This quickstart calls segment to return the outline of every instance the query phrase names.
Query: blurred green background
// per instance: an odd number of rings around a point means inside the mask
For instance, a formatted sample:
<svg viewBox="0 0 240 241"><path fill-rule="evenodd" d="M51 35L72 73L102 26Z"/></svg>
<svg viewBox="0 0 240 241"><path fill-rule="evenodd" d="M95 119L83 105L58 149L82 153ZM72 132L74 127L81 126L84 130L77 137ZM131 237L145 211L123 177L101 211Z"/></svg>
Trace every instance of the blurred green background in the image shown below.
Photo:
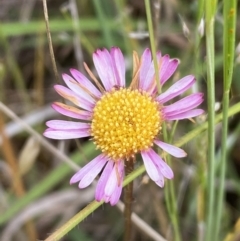
<svg viewBox="0 0 240 241"><path fill-rule="evenodd" d="M56 149L49 149L42 136L46 121L61 117L49 106L52 102L62 100L53 89L54 83L62 83L61 73L69 73L69 68L76 68L86 74L83 65L85 61L95 74L91 53L100 48L120 47L125 56L127 71L127 81L131 82L132 66L132 53L134 49L141 55L145 48L150 47L144 0L75 0L63 1L47 0L50 30L59 78L55 77L49 50L42 0L0 0L0 98L1 102L0 109L0 241L44 240L94 199L94 187L92 186L84 190L69 185L69 179L76 170L65 163L66 158L55 152L63 153L81 166L91 160L96 154L95 147L86 139L79 141L49 141ZM201 91L206 93L206 49L205 45L203 1L191 0L152 0L151 4L155 38L158 50L175 58L179 58L181 63L172 80L173 82L188 74L194 74L198 80L192 91ZM203 240L204 222L206 215L206 163L207 133L203 133L183 147L188 154L187 159L172 161L175 174L174 182L179 223L182 240ZM221 240L240 240L240 227L233 228L238 221L240 214L240 162L239 115L229 119L227 178L225 188L224 217L222 221ZM173 240L172 228L163 191L143 175L134 182L134 196L133 209L144 221L168 240ZM89 216L62 239L66 241L108 241L123 240L123 217L118 208L105 204ZM222 12L223 2L219 1L215 18L215 56L216 112L220 114L223 88L223 17ZM239 42L240 16L237 16L237 25L235 63L231 92L230 107L239 101L240 84L239 77L240 73L239 62L240 47ZM193 122L183 121L178 127L173 139L174 141L206 121L206 115ZM132 239L138 241L157 240L149 237L144 230L134 227ZM218 172L219 148L221 141L221 123L216 128L216 172ZM232 239L225 239L230 232L234 232ZM206 100L202 106L206 109ZM219 183L216 178L216 188Z"/></svg>

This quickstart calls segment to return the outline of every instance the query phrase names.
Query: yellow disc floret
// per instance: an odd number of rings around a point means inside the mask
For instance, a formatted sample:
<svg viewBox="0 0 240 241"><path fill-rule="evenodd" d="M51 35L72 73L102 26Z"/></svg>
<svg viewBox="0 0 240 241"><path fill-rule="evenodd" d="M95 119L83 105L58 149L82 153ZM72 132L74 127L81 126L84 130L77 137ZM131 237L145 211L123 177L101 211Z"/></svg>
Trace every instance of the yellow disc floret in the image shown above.
<svg viewBox="0 0 240 241"><path fill-rule="evenodd" d="M121 88L105 94L102 97L97 103L93 111L93 117L91 127L91 134L97 147L104 153L111 158L116 161L121 158L128 159L132 157L137 153L148 148L153 145L153 140L159 132L161 128L162 119L160 109L159 103L153 100L153 98L146 93L141 91Z"/></svg>

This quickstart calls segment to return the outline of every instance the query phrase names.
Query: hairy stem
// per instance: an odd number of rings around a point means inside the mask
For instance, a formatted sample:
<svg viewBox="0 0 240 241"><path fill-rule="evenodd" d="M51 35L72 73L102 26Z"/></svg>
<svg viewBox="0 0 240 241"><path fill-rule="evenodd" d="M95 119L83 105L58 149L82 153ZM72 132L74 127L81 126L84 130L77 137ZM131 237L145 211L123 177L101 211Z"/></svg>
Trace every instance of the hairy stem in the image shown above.
<svg viewBox="0 0 240 241"><path fill-rule="evenodd" d="M133 193L133 182L131 182L125 187L124 192L124 202L125 206L124 213L124 241L128 241L131 240L131 234L132 226L131 217L132 209L132 205L133 197L132 199ZM126 175L130 174L133 171L134 165L133 159L125 162L125 173Z"/></svg>

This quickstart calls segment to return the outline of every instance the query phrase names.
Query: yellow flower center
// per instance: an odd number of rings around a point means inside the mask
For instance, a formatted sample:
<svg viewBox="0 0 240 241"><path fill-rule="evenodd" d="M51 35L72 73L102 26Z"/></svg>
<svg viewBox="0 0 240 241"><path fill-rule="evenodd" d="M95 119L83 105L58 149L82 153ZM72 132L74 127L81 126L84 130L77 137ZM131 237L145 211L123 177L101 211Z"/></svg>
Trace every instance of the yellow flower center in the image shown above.
<svg viewBox="0 0 240 241"><path fill-rule="evenodd" d="M93 117L91 127L91 134L98 149L99 149L109 157L116 161L123 158L128 159L135 156L135 154L152 146L154 139L161 129L162 118L159 103L153 100L153 99L148 93L137 90L134 90L121 88L105 94L102 97L97 103L93 111Z"/></svg>

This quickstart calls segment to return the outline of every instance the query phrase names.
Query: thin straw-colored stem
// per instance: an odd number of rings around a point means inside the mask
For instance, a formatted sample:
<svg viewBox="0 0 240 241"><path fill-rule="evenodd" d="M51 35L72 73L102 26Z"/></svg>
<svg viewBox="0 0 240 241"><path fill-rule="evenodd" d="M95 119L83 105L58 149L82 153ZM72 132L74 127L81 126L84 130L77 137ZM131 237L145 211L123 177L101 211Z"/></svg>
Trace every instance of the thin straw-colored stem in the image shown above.
<svg viewBox="0 0 240 241"><path fill-rule="evenodd" d="M50 55L53 67L55 77L57 82L60 83L59 78L59 77L56 64L53 48L51 36L49 22L48 12L46 0L43 0L43 4L44 16L46 27L47 35L49 47Z"/></svg>
<svg viewBox="0 0 240 241"><path fill-rule="evenodd" d="M207 92L208 114L208 174L207 197L207 202L208 206L207 211L207 224L206 241L213 241L212 237L214 232L214 223L213 221L215 209L214 206L215 197L214 192L215 194L214 186L215 174L214 170L215 156L215 111L215 55L214 47L215 49L214 40L214 19L216 4L216 0L205 1L206 28L206 46L207 54L206 58L207 62Z"/></svg>
<svg viewBox="0 0 240 241"><path fill-rule="evenodd" d="M42 146L43 146L57 157L62 161L67 163L72 169L78 171L80 167L77 165L68 157L63 153L61 152L50 143L38 133L30 126L27 124L22 120L12 111L5 105L1 102L0 103L0 111L1 111L7 115L10 118L20 125L21 125L22 128L36 138L36 140L40 142Z"/></svg>
<svg viewBox="0 0 240 241"><path fill-rule="evenodd" d="M218 191L218 195L216 200L217 204L216 219L216 231L213 240L217 240L219 235L221 218L222 218L223 209L224 191L225 180L226 166L227 146L228 124L228 120L229 98L229 94L232 81L234 62L235 41L236 27L237 5L237 0L229 0L223 2L224 6L224 28L223 39L224 43L223 47L224 61L224 81L223 104L223 112L222 135L221 157L220 176L220 182Z"/></svg>

